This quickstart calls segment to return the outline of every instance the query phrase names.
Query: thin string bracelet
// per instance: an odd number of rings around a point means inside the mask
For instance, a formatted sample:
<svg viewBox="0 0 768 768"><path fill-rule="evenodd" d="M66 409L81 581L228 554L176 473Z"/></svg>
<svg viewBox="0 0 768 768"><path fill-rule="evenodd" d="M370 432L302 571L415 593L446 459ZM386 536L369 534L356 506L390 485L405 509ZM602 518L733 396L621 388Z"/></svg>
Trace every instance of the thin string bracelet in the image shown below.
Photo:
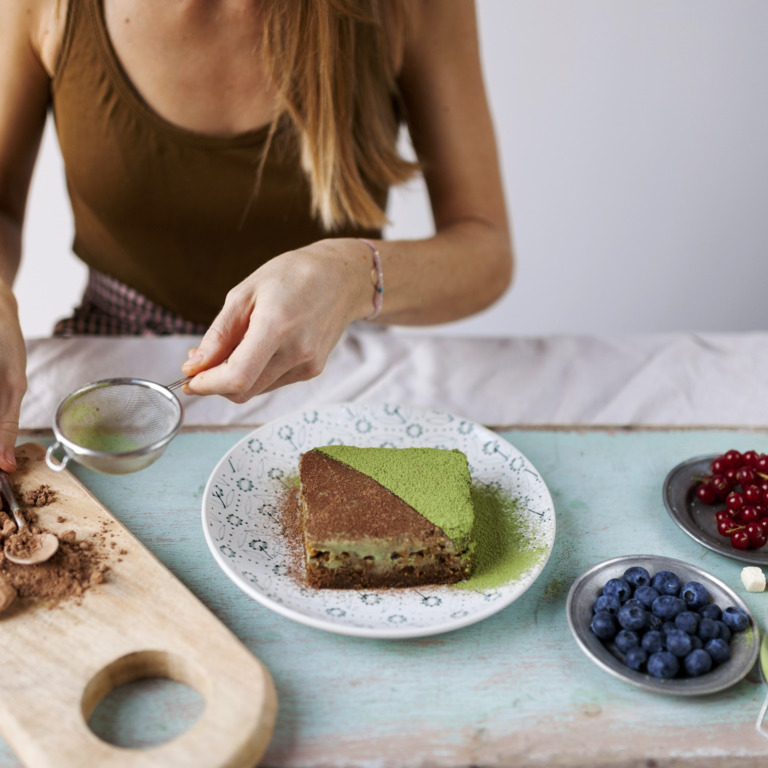
<svg viewBox="0 0 768 768"><path fill-rule="evenodd" d="M377 317L382 309L384 288L383 279L383 271L379 252L375 245L369 240L362 238L357 238L370 247L372 253L373 263L373 268L371 272L371 276L374 287L374 312L364 319L371 320Z"/></svg>

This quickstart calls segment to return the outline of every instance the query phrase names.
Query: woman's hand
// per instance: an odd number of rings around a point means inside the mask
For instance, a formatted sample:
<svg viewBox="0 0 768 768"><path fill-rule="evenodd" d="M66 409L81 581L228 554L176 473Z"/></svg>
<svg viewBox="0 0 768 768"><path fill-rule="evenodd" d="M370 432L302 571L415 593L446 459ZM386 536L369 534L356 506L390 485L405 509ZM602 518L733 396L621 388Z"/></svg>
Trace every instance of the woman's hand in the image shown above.
<svg viewBox="0 0 768 768"><path fill-rule="evenodd" d="M262 266L229 293L221 311L182 368L183 372L194 377L184 388L190 394L221 394L240 404L260 393L291 383L312 378L321 373L331 351L351 321L368 316L373 310L374 287L371 282L371 255L368 245L354 239L329 239L280 255Z"/></svg>
<svg viewBox="0 0 768 768"><path fill-rule="evenodd" d="M0 366L0 469L11 472L16 470L15 447L19 426L19 417L22 399L26 390L26 348L17 318L16 303L10 290L0 281Z"/></svg>

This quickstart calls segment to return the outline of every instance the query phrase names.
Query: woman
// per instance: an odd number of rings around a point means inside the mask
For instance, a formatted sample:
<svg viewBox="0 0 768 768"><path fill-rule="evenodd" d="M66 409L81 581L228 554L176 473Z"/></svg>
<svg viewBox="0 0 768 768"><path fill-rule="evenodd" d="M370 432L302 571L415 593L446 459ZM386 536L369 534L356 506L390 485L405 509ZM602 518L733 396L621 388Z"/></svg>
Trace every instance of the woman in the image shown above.
<svg viewBox="0 0 768 768"><path fill-rule="evenodd" d="M25 352L12 285L20 260L25 202L48 107L52 103L75 221L74 252L88 264L91 276L82 306L56 329L58 333L201 333L202 340L183 365L189 394L221 394L238 403L279 386L318 375L346 327L355 320L416 325L454 321L487 307L508 288L512 271L512 250L492 125L483 89L474 7L471 1L279 0L20 0L0 6L0 235L0 468L13 471L20 404L26 387ZM430 196L436 234L422 241L380 241L388 187L405 181L415 169L395 152L399 122L406 122Z"/></svg>

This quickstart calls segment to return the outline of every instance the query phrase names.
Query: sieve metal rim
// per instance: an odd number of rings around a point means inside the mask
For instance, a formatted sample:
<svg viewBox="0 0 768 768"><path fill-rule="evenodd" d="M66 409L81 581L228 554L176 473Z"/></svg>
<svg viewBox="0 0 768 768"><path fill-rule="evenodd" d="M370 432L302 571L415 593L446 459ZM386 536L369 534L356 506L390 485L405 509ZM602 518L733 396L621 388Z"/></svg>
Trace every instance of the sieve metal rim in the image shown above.
<svg viewBox="0 0 768 768"><path fill-rule="evenodd" d="M154 452L167 445L179 432L183 423L183 407L178 397L169 387L147 379L132 377L115 377L95 381L85 384L63 398L57 407L53 422L53 432L57 441L74 456L84 456L98 458L110 458L139 457ZM72 401L85 394L100 388L115 385L132 385L141 386L156 391L164 397L173 405L176 412L176 419L175 424L168 434L155 442L137 449L124 451L102 451L84 447L64 436L59 426L61 416L65 407Z"/></svg>

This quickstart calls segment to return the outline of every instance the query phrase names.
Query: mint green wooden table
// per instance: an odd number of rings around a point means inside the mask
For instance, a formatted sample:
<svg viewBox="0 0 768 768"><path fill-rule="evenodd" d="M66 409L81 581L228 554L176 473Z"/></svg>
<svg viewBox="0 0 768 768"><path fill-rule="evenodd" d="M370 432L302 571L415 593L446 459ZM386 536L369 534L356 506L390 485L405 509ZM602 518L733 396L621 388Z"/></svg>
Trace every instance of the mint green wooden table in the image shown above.
<svg viewBox="0 0 768 768"><path fill-rule="evenodd" d="M744 598L764 628L768 605L768 594L747 594L740 583L741 563L701 547L673 523L663 505L660 488L668 470L686 458L730 449L768 451L768 430L599 430L522 429L502 432L541 472L554 498L558 532L551 558L536 583L510 607L478 624L443 635L417 640L378 641L330 634L293 622L257 604L237 588L216 565L205 544L200 520L203 488L216 463L249 429L237 431L191 431L180 434L157 464L137 474L119 477L98 475L79 468L73 470L91 491L266 664L275 679L279 700L278 724L263 764L271 766L449 766L492 765L529 766L763 766L768 764L768 740L756 731L755 722L767 689L756 672L724 693L694 700L648 694L601 671L576 646L565 619L565 599L573 579L596 562L624 554L658 553L688 561L721 578ZM199 696L173 686L149 685L102 709L94 726L103 737L139 750L186 728L200 710ZM8 748L0 744L0 768L20 765Z"/></svg>

